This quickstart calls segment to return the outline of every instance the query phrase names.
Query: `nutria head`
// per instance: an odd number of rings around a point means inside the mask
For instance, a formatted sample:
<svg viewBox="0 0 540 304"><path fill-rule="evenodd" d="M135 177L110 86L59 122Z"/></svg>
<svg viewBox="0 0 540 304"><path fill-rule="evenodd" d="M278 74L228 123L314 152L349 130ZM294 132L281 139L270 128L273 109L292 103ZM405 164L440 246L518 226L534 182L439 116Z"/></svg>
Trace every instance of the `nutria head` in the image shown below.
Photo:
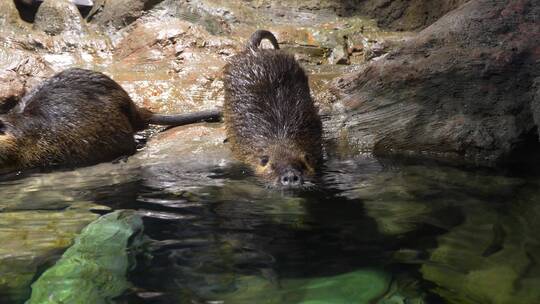
<svg viewBox="0 0 540 304"><path fill-rule="evenodd" d="M261 177L272 187L286 189L296 189L309 187L313 185L313 179L315 178L316 168L320 158L320 153L317 148L313 151L304 150L309 147L302 148L295 145L280 143L275 144L271 144L265 147L257 149L257 153L252 158L251 164L256 174Z"/></svg>

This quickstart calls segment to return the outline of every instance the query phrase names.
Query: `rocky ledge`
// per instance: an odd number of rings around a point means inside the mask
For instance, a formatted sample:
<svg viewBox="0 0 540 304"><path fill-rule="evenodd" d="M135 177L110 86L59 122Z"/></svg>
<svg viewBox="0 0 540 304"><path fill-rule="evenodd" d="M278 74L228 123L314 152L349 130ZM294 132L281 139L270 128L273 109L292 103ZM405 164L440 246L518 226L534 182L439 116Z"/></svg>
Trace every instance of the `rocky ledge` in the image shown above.
<svg viewBox="0 0 540 304"><path fill-rule="evenodd" d="M513 161L522 152L537 151L538 145L539 102L540 50L540 28L538 24L540 9L533 1L522 0L504 1L472 0L446 15L395 50L376 60L365 64L360 71L336 79L332 86L337 99L327 126L330 138L341 138L359 149L384 153L424 155L441 159L491 166Z"/></svg>

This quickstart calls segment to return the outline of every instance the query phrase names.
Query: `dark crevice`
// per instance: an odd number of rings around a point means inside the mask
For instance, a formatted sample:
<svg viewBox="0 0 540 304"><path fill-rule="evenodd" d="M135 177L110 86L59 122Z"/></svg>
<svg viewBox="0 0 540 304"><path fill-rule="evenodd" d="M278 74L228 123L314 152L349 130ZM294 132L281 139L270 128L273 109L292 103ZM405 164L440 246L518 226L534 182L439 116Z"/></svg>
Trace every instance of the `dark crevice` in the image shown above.
<svg viewBox="0 0 540 304"><path fill-rule="evenodd" d="M20 99L19 98L14 96L10 96L10 97L4 100L0 103L0 114L4 114L8 112L17 105Z"/></svg>
<svg viewBox="0 0 540 304"><path fill-rule="evenodd" d="M538 129L536 126L524 134L523 134L517 143L515 143L514 147L509 155L504 162L503 165L508 168L513 175L521 176L538 175L540 171L540 143L539 138Z"/></svg>
<svg viewBox="0 0 540 304"><path fill-rule="evenodd" d="M91 6L78 6L78 9L82 17L85 18L88 16L93 7Z"/></svg>
<svg viewBox="0 0 540 304"><path fill-rule="evenodd" d="M42 2L34 0L14 0L15 5L19 13L21 19L27 22L32 23L35 21L35 17L40 6ZM92 6L77 6L78 9L83 18L86 18L92 9Z"/></svg>
<svg viewBox="0 0 540 304"><path fill-rule="evenodd" d="M14 0L15 5L19 13L21 19L27 22L32 23L34 22L36 14L38 9L41 4L41 2L30 0Z"/></svg>

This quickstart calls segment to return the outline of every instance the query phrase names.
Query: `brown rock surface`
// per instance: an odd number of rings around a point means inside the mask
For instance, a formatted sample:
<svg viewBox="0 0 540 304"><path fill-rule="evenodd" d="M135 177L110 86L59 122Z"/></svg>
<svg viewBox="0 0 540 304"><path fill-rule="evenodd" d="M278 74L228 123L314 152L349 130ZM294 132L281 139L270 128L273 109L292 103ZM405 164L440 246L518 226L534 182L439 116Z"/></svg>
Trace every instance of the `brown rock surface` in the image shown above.
<svg viewBox="0 0 540 304"><path fill-rule="evenodd" d="M110 25L115 28L121 28L133 22L143 15L144 12L163 0L115 0L113 1L100 0L95 1L95 5L88 18L90 20L94 23L102 25Z"/></svg>
<svg viewBox="0 0 540 304"><path fill-rule="evenodd" d="M540 28L538 24L540 8L529 0L497 1L473 0L445 16L399 48L385 56L364 66L360 72L340 78L333 85L339 101L334 106L335 114L328 124L329 136L347 138L351 144L367 150L421 154L427 153L439 158L453 158L483 165L491 165L508 160L512 153L536 128L531 107L535 91L533 87L534 80L540 73Z"/></svg>
<svg viewBox="0 0 540 304"><path fill-rule="evenodd" d="M374 18L378 21L378 25L382 27L400 31L407 30L416 30L424 28L432 24L445 14L457 8L470 0L440 0L436 1L424 0L367 0L360 3L357 9L358 13L366 14Z"/></svg>
<svg viewBox="0 0 540 304"><path fill-rule="evenodd" d="M39 7L35 16L34 27L52 36L58 35L64 32L71 32L77 34L82 34L84 27L83 19L75 5L68 0L45 0Z"/></svg>

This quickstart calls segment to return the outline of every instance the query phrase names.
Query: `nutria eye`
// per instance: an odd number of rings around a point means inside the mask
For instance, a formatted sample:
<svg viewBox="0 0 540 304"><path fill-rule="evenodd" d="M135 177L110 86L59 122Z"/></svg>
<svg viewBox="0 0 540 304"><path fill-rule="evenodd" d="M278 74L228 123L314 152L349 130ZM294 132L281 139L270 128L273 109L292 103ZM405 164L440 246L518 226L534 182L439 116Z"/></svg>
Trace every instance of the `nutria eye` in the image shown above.
<svg viewBox="0 0 540 304"><path fill-rule="evenodd" d="M4 135L6 130L6 127L4 123L0 121L0 135Z"/></svg>
<svg viewBox="0 0 540 304"><path fill-rule="evenodd" d="M261 166L265 166L267 165L269 161L269 157L267 156L262 156L260 159L260 164Z"/></svg>

